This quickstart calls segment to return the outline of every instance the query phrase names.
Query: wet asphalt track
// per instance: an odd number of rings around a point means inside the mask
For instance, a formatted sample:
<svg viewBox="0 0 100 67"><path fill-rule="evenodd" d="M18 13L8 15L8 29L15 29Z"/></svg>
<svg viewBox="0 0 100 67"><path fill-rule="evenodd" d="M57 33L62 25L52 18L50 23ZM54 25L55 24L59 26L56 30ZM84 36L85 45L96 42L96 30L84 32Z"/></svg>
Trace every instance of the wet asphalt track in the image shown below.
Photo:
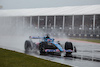
<svg viewBox="0 0 100 67"><path fill-rule="evenodd" d="M36 53L29 53L29 55L35 56L41 58L52 61L60 63L69 65L77 67L100 67L100 62L94 61L95 58L98 59L100 58L100 44L98 43L93 43L82 41L71 40L67 39L57 39L59 40L63 43L67 40L67 41L71 41L77 48L78 53L77 51L77 53L73 53L74 57L75 55L81 57L79 59L75 58L67 57L62 57L53 55L49 55L43 56L39 55ZM3 36L5 37L1 36L0 37L0 47L3 48L12 50L24 53L24 42L27 38L28 40L28 36L25 37L23 36L24 37L20 36L22 37L16 36L17 37L13 36ZM84 59L83 61L84 57L88 58L85 60ZM87 60L91 58L92 58L92 60Z"/></svg>

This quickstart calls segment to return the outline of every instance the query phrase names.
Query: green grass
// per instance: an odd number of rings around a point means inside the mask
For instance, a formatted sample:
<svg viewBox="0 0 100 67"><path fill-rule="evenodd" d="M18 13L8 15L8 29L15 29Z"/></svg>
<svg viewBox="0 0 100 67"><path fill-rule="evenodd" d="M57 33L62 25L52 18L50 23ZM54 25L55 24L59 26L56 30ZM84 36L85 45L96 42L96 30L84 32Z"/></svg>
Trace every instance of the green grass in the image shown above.
<svg viewBox="0 0 100 67"><path fill-rule="evenodd" d="M77 39L73 38L71 39L78 40L85 41L97 43L100 43L100 39L81 39L75 38Z"/></svg>
<svg viewBox="0 0 100 67"><path fill-rule="evenodd" d="M0 67L71 67L63 64L61 64L54 62L49 61L42 59L38 58L28 55L21 53L20 53L13 51L0 48Z"/></svg>

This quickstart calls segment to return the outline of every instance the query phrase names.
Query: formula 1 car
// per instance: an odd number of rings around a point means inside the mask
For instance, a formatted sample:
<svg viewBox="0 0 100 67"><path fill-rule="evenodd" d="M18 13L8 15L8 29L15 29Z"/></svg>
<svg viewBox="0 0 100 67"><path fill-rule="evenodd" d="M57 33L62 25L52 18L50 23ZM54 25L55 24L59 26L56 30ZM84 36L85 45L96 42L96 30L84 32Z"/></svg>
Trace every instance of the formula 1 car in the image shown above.
<svg viewBox="0 0 100 67"><path fill-rule="evenodd" d="M70 42L65 42L64 50L63 48L59 42L55 42L54 39L47 36L45 37L46 36L42 37L35 37L29 36L29 39L31 40L26 40L25 43L24 48L25 46L25 51L28 52L31 50L36 51L38 50L40 55L51 54L57 54L62 55L60 54L64 52L65 54L65 56L69 56L70 55L74 52L77 52L75 45L74 47L73 44ZM35 39L39 39L42 40L38 43L32 42L34 41L31 41Z"/></svg>

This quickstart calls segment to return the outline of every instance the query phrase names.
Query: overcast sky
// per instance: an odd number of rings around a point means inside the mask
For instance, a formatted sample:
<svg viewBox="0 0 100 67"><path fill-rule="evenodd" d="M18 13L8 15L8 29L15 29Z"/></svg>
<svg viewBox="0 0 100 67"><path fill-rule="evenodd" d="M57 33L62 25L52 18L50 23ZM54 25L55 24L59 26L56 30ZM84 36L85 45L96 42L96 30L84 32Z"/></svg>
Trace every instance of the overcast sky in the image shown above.
<svg viewBox="0 0 100 67"><path fill-rule="evenodd" d="M100 6L100 0L0 0L0 6L3 6L2 10L3 9L16 9L29 8L38 8L51 7L56 7L69 6L74 6L87 5L95 5L99 4Z"/></svg>

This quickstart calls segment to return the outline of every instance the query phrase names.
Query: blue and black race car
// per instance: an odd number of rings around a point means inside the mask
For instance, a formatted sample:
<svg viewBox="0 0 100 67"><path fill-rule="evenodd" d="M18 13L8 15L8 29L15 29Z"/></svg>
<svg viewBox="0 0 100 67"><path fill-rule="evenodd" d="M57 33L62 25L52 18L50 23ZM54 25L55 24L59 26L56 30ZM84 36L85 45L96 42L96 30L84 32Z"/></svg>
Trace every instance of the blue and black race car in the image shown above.
<svg viewBox="0 0 100 67"><path fill-rule="evenodd" d="M49 37L50 36L38 37L33 37L29 36L29 39L31 40L26 40L25 43L24 47L25 45L25 51L28 52L31 50L36 51L38 50L40 54L40 55L49 54L57 54L62 55L60 54L64 52L65 54L65 56L69 56L70 55L74 52L77 52L75 45L74 47L73 44L70 42L65 42L65 44L64 49L59 42L60 41L56 42L55 43L54 39ZM34 43L33 40L35 39L39 39L42 40L38 43Z"/></svg>

